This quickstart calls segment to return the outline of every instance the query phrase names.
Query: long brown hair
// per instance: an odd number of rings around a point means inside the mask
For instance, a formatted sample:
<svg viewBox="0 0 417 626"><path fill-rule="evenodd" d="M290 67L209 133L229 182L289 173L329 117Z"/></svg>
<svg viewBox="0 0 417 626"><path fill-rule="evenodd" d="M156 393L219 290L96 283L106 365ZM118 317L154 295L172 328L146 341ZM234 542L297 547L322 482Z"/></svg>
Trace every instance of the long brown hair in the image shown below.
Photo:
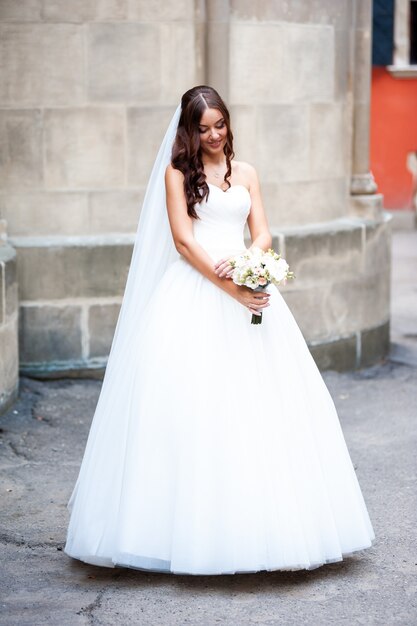
<svg viewBox="0 0 417 626"><path fill-rule="evenodd" d="M223 149L226 159L227 170L224 179L230 188L231 162L234 156L233 147L233 136L230 125L230 114L224 102L220 96L212 87L201 85L192 88L183 94L181 101L181 112L176 136L173 147L171 162L173 167L181 171L184 176L184 188L187 205L187 211L190 216L197 219L198 217L194 207L195 203L200 202L209 195L209 189L203 167L199 126L203 113L207 108L218 109L224 118L227 129L226 143Z"/></svg>

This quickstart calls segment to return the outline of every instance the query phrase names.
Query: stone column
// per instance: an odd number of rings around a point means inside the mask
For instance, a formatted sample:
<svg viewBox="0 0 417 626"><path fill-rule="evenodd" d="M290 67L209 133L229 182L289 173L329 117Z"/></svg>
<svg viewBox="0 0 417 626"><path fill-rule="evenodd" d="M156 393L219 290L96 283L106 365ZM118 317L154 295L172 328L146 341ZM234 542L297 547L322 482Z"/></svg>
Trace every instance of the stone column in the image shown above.
<svg viewBox="0 0 417 626"><path fill-rule="evenodd" d="M372 12L372 0L356 0L355 5L353 30L353 60L351 74L353 78L353 118L352 141L352 170L350 191L351 195L351 209L354 214L365 217L376 218L382 207L382 195L376 194L377 186L369 167L370 131L369 127L370 109L371 46Z"/></svg>
<svg viewBox="0 0 417 626"><path fill-rule="evenodd" d="M395 0L394 29L394 57L393 61L395 66L407 67L410 63L410 35L409 31L410 27L410 4L409 0Z"/></svg>
<svg viewBox="0 0 417 626"><path fill-rule="evenodd" d="M207 0L206 6L206 83L216 89L227 102L229 95L229 29L230 11L229 0Z"/></svg>
<svg viewBox="0 0 417 626"><path fill-rule="evenodd" d="M17 398L18 394L18 310L16 264L16 253L13 247L7 242L6 227L6 220L0 220L0 414L9 408Z"/></svg>

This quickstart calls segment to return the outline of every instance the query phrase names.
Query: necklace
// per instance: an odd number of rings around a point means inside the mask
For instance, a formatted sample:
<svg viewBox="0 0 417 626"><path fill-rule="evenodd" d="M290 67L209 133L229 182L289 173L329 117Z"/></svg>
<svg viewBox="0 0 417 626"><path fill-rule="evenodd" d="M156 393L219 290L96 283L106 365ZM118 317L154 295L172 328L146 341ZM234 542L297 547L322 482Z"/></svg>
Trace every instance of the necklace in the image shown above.
<svg viewBox="0 0 417 626"><path fill-rule="evenodd" d="M213 166L212 170L213 176L217 179L219 179L221 175L221 170L216 170Z"/></svg>

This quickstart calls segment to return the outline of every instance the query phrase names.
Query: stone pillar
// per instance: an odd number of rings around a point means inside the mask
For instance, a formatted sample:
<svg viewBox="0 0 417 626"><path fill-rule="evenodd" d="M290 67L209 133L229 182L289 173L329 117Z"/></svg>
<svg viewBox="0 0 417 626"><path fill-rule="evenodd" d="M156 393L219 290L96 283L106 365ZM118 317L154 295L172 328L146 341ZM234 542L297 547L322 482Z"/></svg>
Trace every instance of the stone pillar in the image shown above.
<svg viewBox="0 0 417 626"><path fill-rule="evenodd" d="M206 5L206 76L205 82L216 89L227 102L229 98L229 31L230 9L229 0L207 0Z"/></svg>
<svg viewBox="0 0 417 626"><path fill-rule="evenodd" d="M13 247L7 242L6 227L6 220L0 220L0 414L9 408L17 398L18 394L18 308L16 262L16 253Z"/></svg>
<svg viewBox="0 0 417 626"><path fill-rule="evenodd" d="M351 74L353 79L353 106L352 117L353 121L352 134L352 172L350 188L352 213L360 216L377 218L382 206L382 195L376 194L377 186L369 167L369 138L371 55L372 9L372 0L355 0L354 4L353 37L353 49Z"/></svg>

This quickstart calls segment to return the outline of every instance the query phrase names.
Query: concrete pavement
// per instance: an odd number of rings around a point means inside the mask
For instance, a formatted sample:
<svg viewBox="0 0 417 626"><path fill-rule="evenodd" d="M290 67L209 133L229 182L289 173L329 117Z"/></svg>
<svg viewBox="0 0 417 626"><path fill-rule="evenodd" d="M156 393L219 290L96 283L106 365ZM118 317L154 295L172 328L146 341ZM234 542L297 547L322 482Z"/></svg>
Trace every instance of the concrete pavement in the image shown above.
<svg viewBox="0 0 417 626"><path fill-rule="evenodd" d="M22 377L19 401L1 418L0 477L1 511L0 516L1 580L0 623L8 626L75 625L232 625L384 625L399 624L408 626L417 622L416 475L417 397L417 232L394 235L392 358L373 368L345 374L326 372L324 377L337 406L344 433L376 533L375 546L340 563L324 566L310 572L241 574L232 576L182 576L93 567L69 559L62 551L68 518L66 504L76 477L101 383L93 380L59 380L43 382Z"/></svg>

